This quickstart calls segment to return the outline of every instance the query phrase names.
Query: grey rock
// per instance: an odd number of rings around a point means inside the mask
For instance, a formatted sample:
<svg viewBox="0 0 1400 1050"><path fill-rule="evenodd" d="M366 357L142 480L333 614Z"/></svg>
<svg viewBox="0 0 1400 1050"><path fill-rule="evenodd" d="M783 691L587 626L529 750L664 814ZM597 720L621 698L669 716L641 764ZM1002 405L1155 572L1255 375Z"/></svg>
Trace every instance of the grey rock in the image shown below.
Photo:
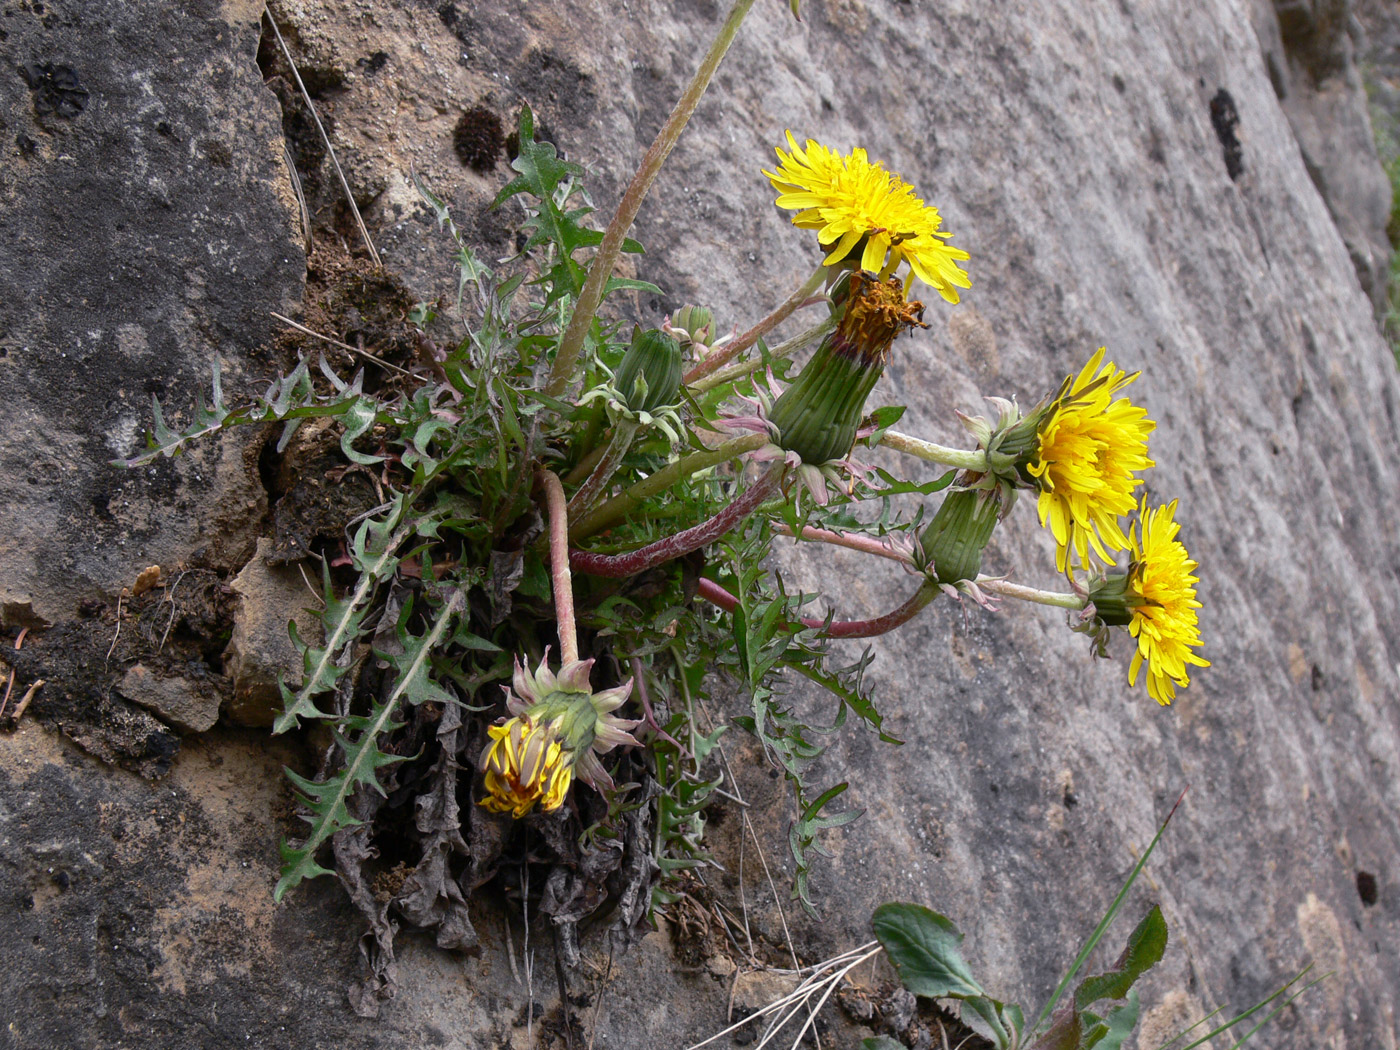
<svg viewBox="0 0 1400 1050"><path fill-rule="evenodd" d="M205 684L180 676L160 677L141 663L128 669L117 688L125 698L156 713L164 721L183 731L197 733L211 729L218 721L221 698L217 690Z"/></svg>
<svg viewBox="0 0 1400 1050"><path fill-rule="evenodd" d="M269 566L266 559L272 551L272 541L265 537L258 540L256 554L230 583L240 602L235 612L232 636L225 654L225 673L233 680L234 694L225 706L224 716L233 725L270 727L283 706L277 682L280 674L293 689L302 682L302 657L291 642L288 625L295 622L301 639L309 645L319 644L324 636L320 620L310 607L315 597L307 588L306 580L296 566Z"/></svg>
<svg viewBox="0 0 1400 1050"><path fill-rule="evenodd" d="M140 6L104 1L10 7L3 19L6 76L0 77L0 202L0 426L8 438L0 449L0 469L9 482L0 518L0 603L6 623L58 622L95 593L114 598L146 564L202 561L227 568L246 558L266 497L244 458L250 436L238 435L138 471L114 469L108 462L142 449L153 395L178 408L175 421L209 388L211 363L222 361L231 398L246 384L246 365L271 332L270 310L296 310L305 270L275 104L254 63L261 3ZM45 67L60 71L35 78L16 71Z"/></svg>
<svg viewBox="0 0 1400 1050"><path fill-rule="evenodd" d="M1378 163L1357 163L1375 154L1375 139L1356 55L1356 21L1351 0L1276 0L1272 5L1256 0L1254 20L1270 78L1297 142L1309 174L1321 194L1346 245L1361 284L1369 296L1378 317L1384 317L1391 246L1386 232L1391 206L1391 185Z"/></svg>
<svg viewBox="0 0 1400 1050"><path fill-rule="evenodd" d="M1185 541L1202 564L1203 629L1212 663L1169 710L1126 687L1124 652L1095 665L1056 614L1017 605L992 616L942 605L876 646L878 697L899 749L846 730L822 768L867 816L834 836L835 857L815 872L819 922L788 910L782 858L791 804L737 741L731 756L778 893L748 853L741 886L753 934L813 961L868 940L870 909L886 899L919 900L959 922L974 969L992 992L1034 1005L1043 1000L1182 788L1191 791L1129 908L1162 902L1174 941L1142 995L1158 1031L1217 1006L1247 1007L1313 960L1339 971L1267 1030L1275 1050L1394 1044L1399 983L1400 721L1394 624L1400 621L1400 387L1355 260L1374 235L1376 160L1361 138L1351 25L1299 65L1318 80L1297 88L1290 54L1270 65L1255 8L1230 0L1116 5L808 2L799 26L779 3L759 4L638 221L639 274L667 291L634 303L643 324L688 301L714 305L724 327L755 318L811 270L814 246L776 211L759 172L787 127L843 148L859 144L913 181L972 256L966 320L931 302L929 332L901 342L878 397L910 404L905 429L951 443L961 438L951 410L977 410L984 392L1034 402L1101 344L1143 377L1133 392L1155 417L1153 500L1180 498ZM170 775L191 832L140 837L132 854L112 843L111 824L143 828L155 788L96 768L30 727L4 741L4 891L35 898L2 934L21 954L3 976L28 1045L212 1046L248 1034L265 1046L495 1045L525 1036L510 1020L555 993L511 982L504 929L472 915L485 949L477 962L410 942L398 956L400 993L374 1023L353 1020L342 996L358 926L333 887L318 884L271 909L272 839L292 829L274 771L299 757L215 730L217 753L181 755ZM325 69L353 70L364 55L389 55L377 75L348 78L323 101L356 182L376 195L366 217L390 267L425 298L451 290L450 251L406 180L413 167L450 201L476 244L507 251L506 224L483 208L506 177L462 168L450 138L462 106L484 102L506 115L526 97L571 157L594 168L593 195L606 215L720 16L719 6L640 1L605 11L575 0L502 6L310 0L273 9ZM260 204L242 219L270 245L258 283L185 253L93 311L185 310L196 287L224 323L219 349L242 355L266 333L265 310L295 293L298 277L273 264L294 235L252 56L254 10L179 16L151 3L111 9L116 25L180 18L190 62L154 62L152 45L102 52L162 69L194 121L253 120L231 155L264 173L209 205L234 230L233 201ZM37 457L25 428L61 436L47 472L59 512L25 489L9 513L34 517L45 531L6 531L4 601L53 619L82 594L172 557L62 554L48 545L100 532L86 517L105 449L38 389L58 389L84 425L103 417L88 394L69 394L66 365L11 350L3 362L6 476ZM682 974L658 934L614 961L595 1046L683 1045L723 1027L727 986L709 973ZM8 342L59 315L58 266L25 245L63 245L66 225L27 197L5 217L5 266L45 275L4 305ZM789 586L835 595L842 617L885 611L910 584L896 572L834 552L784 551ZM1050 540L1023 507L996 537L985 568L1055 587ZM172 373L171 399L186 403L212 351L199 329L168 330L139 380ZM18 22L9 18L8 52L72 65L91 96L76 117L41 116L65 144L103 112L98 80ZM124 875L77 885L49 911L37 855L47 842ZM177 232L157 206L136 221L121 253L78 260L98 272ZM718 894L740 897L737 820L713 827ZM0 78L7 120L47 150L24 78ZM104 177L131 180L140 157L126 131L109 147L87 144ZM1233 180L1211 105L1223 88L1233 101L1242 172ZM180 494L206 483L172 471L161 543L184 543ZM230 97L203 88L207 68L227 69ZM73 200L101 196L57 163ZM2 166L7 206L29 168ZM185 198L174 162L148 169ZM199 31L200 17L237 26L237 38ZM231 754L228 780L196 769ZM1358 872L1375 877L1371 905L1357 891ZM234 471L233 445L204 452ZM201 518L208 535L240 526ZM1374 292L1377 255L1362 259Z"/></svg>

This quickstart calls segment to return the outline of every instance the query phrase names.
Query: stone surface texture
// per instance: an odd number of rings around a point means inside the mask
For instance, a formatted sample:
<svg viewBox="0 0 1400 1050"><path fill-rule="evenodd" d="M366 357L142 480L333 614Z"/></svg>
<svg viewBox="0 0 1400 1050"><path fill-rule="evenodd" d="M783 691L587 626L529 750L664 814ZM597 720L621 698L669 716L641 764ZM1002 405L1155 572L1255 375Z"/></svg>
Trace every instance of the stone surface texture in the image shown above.
<svg viewBox="0 0 1400 1050"><path fill-rule="evenodd" d="M909 405L903 429L957 444L955 409L979 411L983 394L1035 401L1103 344L1121 366L1144 371L1133 393L1156 420L1152 500L1179 499L1184 540L1200 563L1207 668L1169 710L1127 686L1125 646L1096 663L1056 612L1009 604L995 616L941 602L875 647L878 697L899 749L846 729L821 769L866 816L838 834L813 879L821 918L780 911L751 846L741 867L737 816L716 828L716 893L765 939L813 961L868 940L870 909L888 898L922 901L959 922L974 969L1003 998L1040 1003L1183 788L1187 798L1129 906L1162 903L1174 941L1142 992L1151 1032L1260 999L1309 963L1336 972L1261 1035L1275 1050L1396 1048L1400 984L1400 534L1400 381L1374 318L1387 194L1369 139L1345 0L1150 2L806 0L800 25L777 0L760 0L639 219L637 273L667 290L633 303L643 324L690 300L713 306L724 326L754 319L811 270L814 246L777 211L759 173L787 128L843 148L859 144L916 184L971 256L972 288L956 308L928 298L930 330L901 341L877 397ZM149 392L189 404L216 355L236 378L267 375L268 310L293 311L302 294L302 235L277 123L276 63L259 44L258 5L6 1L2 10L0 261L0 455L9 482L0 576L7 625L67 620L86 597L114 599L146 564L246 561L266 503L257 472L234 440L139 475L105 466L136 447ZM512 973L524 949L482 902L482 956L468 960L409 939L399 957L400 994L374 1022L353 1017L343 996L360 927L334 886L320 883L273 906L274 840L295 827L277 769L297 757L257 732L220 729L189 739L166 779L153 783L100 765L36 724L0 738L0 876L6 958L0 994L11 1007L0 1047L549 1046L545 1011L557 1009L548 945L538 948L533 988ZM452 288L448 249L408 182L414 169L452 203L463 231L488 254L508 252L510 219L484 208L508 175L463 168L451 144L461 110L481 103L507 118L526 99L566 154L594 169L593 197L606 215L724 13L715 2L276 0L271 7L314 89L354 193L389 269L424 299ZM723 1027L732 975L682 960L659 933L611 962L586 947L577 1011L599 1047L685 1046ZM885 612L913 585L897 571L841 552L784 549L779 559L791 586L833 594L841 617ZM729 753L782 900L789 802L737 739ZM1052 542L1024 504L994 539L984 569L1055 587ZM327 222L339 192L323 157L291 135L310 214ZM45 63L71 67L87 96L61 96L12 72ZM1237 119L1211 112L1223 89Z"/></svg>

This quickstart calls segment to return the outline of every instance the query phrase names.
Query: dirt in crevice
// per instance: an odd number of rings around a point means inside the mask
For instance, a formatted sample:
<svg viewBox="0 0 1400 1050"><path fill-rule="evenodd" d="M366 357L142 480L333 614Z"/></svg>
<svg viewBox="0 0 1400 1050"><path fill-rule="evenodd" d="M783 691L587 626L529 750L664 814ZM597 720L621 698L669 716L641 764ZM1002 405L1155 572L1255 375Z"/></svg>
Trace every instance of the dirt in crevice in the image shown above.
<svg viewBox="0 0 1400 1050"><path fill-rule="evenodd" d="M14 683L5 721L12 725L17 700L36 680L44 680L22 717L60 731L97 758L148 778L165 776L181 747L180 729L159 710L153 712L128 700L118 689L130 670L139 665L150 681L177 680L180 690L201 695L212 710L231 694L231 683L222 673L222 655L233 628L233 599L220 572L198 568L173 572L154 587L135 597L126 592L115 603L92 600L82 607L80 618L23 636L12 630L0 638L0 683L13 671Z"/></svg>

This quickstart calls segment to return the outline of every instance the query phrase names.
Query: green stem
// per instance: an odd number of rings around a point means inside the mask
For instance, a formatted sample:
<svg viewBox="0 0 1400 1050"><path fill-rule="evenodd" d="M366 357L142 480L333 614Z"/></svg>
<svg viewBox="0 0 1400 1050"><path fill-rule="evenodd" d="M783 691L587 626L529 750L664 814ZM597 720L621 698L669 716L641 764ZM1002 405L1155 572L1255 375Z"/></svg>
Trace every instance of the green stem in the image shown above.
<svg viewBox="0 0 1400 1050"><path fill-rule="evenodd" d="M767 362L762 357L729 365L710 374L692 384L690 390L692 394L700 394L719 386L737 381L762 369ZM767 360L774 360L789 357L814 342L818 342L836 328L836 319L830 316L823 321L768 351Z"/></svg>
<svg viewBox="0 0 1400 1050"><path fill-rule="evenodd" d="M820 264L803 285L796 290L776 309L735 340L712 353L688 372L683 379L686 384L691 384L709 375L728 363L783 321L808 300L827 278L829 268Z"/></svg>
<svg viewBox="0 0 1400 1050"><path fill-rule="evenodd" d="M684 478L759 448L771 440L767 434L749 434L729 441L714 449L690 454L668 465L597 508L575 524L569 539L576 542L593 534L624 518L645 500L670 487Z"/></svg>
<svg viewBox="0 0 1400 1050"><path fill-rule="evenodd" d="M918 457L928 461L981 473L987 472L988 465L985 453L981 450L967 451L946 447L891 430L883 435L880 444Z"/></svg>
<svg viewBox="0 0 1400 1050"><path fill-rule="evenodd" d="M735 0L701 64L643 159L605 232L560 345L544 391L550 397L560 398L571 379L586 336L626 237L646 195L692 114L755 0Z"/></svg>
<svg viewBox="0 0 1400 1050"><path fill-rule="evenodd" d="M975 582L977 587L986 593L1006 598L1013 598L1037 604L1074 610L1084 609L1087 599L1076 594L1041 590L1022 585L1010 583L1003 580L979 575Z"/></svg>
<svg viewBox="0 0 1400 1050"><path fill-rule="evenodd" d="M569 501L569 511L577 517L586 514L599 495L604 491L621 464L632 443L639 425L631 420L623 420L617 424L604 453L591 474Z"/></svg>
<svg viewBox="0 0 1400 1050"><path fill-rule="evenodd" d="M571 575L569 567L568 534L568 515L564 492L559 478L552 471L540 470L539 478L545 490L549 524L549 537L552 583L562 664L566 666L579 660Z"/></svg>

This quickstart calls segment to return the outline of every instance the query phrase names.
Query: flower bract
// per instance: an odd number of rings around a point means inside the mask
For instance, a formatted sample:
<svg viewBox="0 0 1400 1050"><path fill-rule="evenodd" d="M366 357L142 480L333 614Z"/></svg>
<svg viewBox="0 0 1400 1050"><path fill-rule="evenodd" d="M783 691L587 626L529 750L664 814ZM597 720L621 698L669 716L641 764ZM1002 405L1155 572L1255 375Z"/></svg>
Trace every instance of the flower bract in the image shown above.
<svg viewBox="0 0 1400 1050"><path fill-rule="evenodd" d="M1130 535L1132 555L1127 585L1132 612L1128 628L1137 645L1129 669L1129 685L1135 685L1139 673L1146 664L1146 685L1150 696L1164 706L1174 699L1177 688L1189 686L1189 666L1207 667L1210 663L1194 651L1202 645L1196 612L1202 605L1196 598L1196 564L1177 537L1180 525L1175 519L1176 501L1149 511L1144 500L1138 524Z"/></svg>
<svg viewBox="0 0 1400 1050"><path fill-rule="evenodd" d="M1075 377L1067 379L1060 392L1039 417L1036 446L1024 468L1039 488L1038 509L1041 524L1049 526L1057 545L1057 568L1072 574L1075 565L1088 567L1091 550L1108 564L1113 562L1111 551L1125 550L1129 544L1118 521L1136 506L1134 491L1142 482L1137 473L1153 465L1147 454L1148 435L1156 428L1143 409L1117 394L1137 377L1103 361L1105 350L1101 348Z"/></svg>
<svg viewBox="0 0 1400 1050"><path fill-rule="evenodd" d="M913 276L917 276L949 302L958 303L958 288L970 288L969 276L956 263L969 258L968 253L946 242L952 235L942 230L938 211L916 196L912 186L877 162L871 162L864 149L856 148L844 156L811 139L800 147L790 130L786 136L790 151L775 149L780 162L776 171L763 171L779 194L776 205L797 212L792 221L797 227L817 231L819 243L827 250L826 266L845 261L864 269L887 276L907 259Z"/></svg>

